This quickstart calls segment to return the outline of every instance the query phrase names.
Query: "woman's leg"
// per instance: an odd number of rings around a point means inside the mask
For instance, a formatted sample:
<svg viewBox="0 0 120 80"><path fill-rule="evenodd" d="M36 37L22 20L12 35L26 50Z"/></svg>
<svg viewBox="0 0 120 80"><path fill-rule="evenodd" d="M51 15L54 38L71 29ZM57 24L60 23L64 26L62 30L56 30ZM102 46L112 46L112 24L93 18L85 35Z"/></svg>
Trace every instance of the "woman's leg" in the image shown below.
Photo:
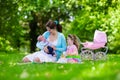
<svg viewBox="0 0 120 80"><path fill-rule="evenodd" d="M32 62L26 57L25 57L21 60L24 62Z"/></svg>
<svg viewBox="0 0 120 80"><path fill-rule="evenodd" d="M40 59L37 57L33 59L33 62L36 62L41 63Z"/></svg>
<svg viewBox="0 0 120 80"><path fill-rule="evenodd" d="M24 62L33 62L35 56L36 56L40 53L38 52L34 52L34 53L27 55L21 60Z"/></svg>

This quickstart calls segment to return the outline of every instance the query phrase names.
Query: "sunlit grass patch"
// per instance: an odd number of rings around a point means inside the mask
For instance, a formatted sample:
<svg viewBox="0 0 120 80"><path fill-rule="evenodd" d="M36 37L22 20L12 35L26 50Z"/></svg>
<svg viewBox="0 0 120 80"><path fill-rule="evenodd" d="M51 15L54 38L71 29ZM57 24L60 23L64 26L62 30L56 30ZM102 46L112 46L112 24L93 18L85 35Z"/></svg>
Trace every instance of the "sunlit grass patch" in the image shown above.
<svg viewBox="0 0 120 80"><path fill-rule="evenodd" d="M79 64L67 64L49 63L45 63L37 64L33 63L23 64L25 63L21 64L21 62L22 58L26 55L25 54L15 53L10 54L8 53L0 53L0 80L33 80L66 80L120 80L120 55L113 55L111 54L107 56L107 60L103 61L104 60L92 61L83 61L83 63Z"/></svg>

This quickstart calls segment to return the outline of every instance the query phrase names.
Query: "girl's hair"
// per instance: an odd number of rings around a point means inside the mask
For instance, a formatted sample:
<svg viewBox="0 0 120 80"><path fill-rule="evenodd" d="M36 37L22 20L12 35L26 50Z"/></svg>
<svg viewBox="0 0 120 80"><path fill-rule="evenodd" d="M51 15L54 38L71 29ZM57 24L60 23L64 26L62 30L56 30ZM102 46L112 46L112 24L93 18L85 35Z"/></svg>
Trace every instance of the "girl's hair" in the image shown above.
<svg viewBox="0 0 120 80"><path fill-rule="evenodd" d="M80 44L79 43L76 35L69 34L68 36L72 41L73 39L73 44L76 45L77 49L79 49Z"/></svg>
<svg viewBox="0 0 120 80"><path fill-rule="evenodd" d="M53 20L49 20L46 24L46 27L49 27L51 29L55 29L56 28L58 32L62 32L62 26L60 25L58 20L52 21Z"/></svg>

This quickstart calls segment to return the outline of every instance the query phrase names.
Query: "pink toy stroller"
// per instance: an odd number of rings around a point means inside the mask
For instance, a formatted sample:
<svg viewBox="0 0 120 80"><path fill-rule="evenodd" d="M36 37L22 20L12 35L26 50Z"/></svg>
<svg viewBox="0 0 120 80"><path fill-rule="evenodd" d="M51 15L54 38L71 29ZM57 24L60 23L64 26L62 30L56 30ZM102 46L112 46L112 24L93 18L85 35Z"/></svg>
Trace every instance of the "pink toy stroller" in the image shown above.
<svg viewBox="0 0 120 80"><path fill-rule="evenodd" d="M98 30L96 30L94 34L94 38L93 42L89 42L81 43L83 46L81 49L81 59L84 60L99 60L100 59L105 60L106 58L106 54L108 50L108 48L109 47L105 46L107 42L107 37L106 33Z"/></svg>

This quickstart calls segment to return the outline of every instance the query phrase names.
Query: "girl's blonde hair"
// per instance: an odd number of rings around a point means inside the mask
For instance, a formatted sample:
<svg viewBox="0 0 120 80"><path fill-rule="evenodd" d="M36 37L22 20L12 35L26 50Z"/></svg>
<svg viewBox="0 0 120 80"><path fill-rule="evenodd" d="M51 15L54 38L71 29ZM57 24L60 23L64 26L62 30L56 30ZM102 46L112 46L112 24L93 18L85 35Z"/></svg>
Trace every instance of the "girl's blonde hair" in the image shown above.
<svg viewBox="0 0 120 80"><path fill-rule="evenodd" d="M72 41L73 39L73 44L76 45L77 49L79 49L80 43L79 45L78 39L76 35L69 34L68 36Z"/></svg>

